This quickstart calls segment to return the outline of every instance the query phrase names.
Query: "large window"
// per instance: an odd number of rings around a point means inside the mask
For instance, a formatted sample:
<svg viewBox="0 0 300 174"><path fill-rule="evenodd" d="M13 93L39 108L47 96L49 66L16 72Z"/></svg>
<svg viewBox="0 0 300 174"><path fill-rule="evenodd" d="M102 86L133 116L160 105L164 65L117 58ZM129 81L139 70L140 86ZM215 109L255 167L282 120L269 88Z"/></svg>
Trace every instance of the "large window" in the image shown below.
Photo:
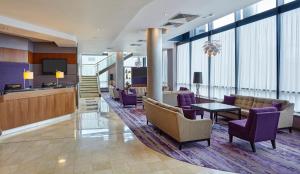
<svg viewBox="0 0 300 174"><path fill-rule="evenodd" d="M235 21L235 17L234 13L232 13L230 14L225 16L214 21L213 22L213 27L214 29L219 28L234 22Z"/></svg>
<svg viewBox="0 0 300 174"><path fill-rule="evenodd" d="M204 52L202 47L207 40L207 38L203 38L192 42L192 51L191 70L191 79L193 79L194 72L202 72L203 84L201 84L200 89L200 95L204 96L208 96L208 57ZM194 84L192 84L192 89L190 89L194 92L196 92L196 85Z"/></svg>
<svg viewBox="0 0 300 174"><path fill-rule="evenodd" d="M239 42L239 84L238 93L244 95L258 96L265 97L276 98L276 60L276 17L275 16L265 19L240 27L239 30L240 37Z"/></svg>
<svg viewBox="0 0 300 174"><path fill-rule="evenodd" d="M212 35L211 39L219 41L222 46L222 49L219 55L216 56L211 58L211 88L210 93L212 98L223 98L224 95L234 94L235 92L235 37L235 33L234 29L232 29L218 34Z"/></svg>
<svg viewBox="0 0 300 174"><path fill-rule="evenodd" d="M300 8L295 10L291 11L281 14L281 22L282 20L281 27L281 60L280 65L281 69L280 74L281 74L280 79L280 98L284 99L288 99L290 101L295 103L295 110L299 112L300 110L300 52Z"/></svg>
<svg viewBox="0 0 300 174"><path fill-rule="evenodd" d="M184 44L180 45L177 48L177 87L179 90L179 87L185 87L189 88L190 82L189 74L190 72L190 58L189 47L189 43Z"/></svg>
<svg viewBox="0 0 300 174"><path fill-rule="evenodd" d="M255 15L262 12L269 10L276 7L276 0L262 0L257 3L250 6L246 8L241 10L242 14L242 18L246 18L250 16Z"/></svg>
<svg viewBox="0 0 300 174"><path fill-rule="evenodd" d="M200 89L200 95L215 98L223 98L223 95L228 95L236 92L241 95L245 95L270 98L279 98L295 103L295 110L300 113L300 12L300 0L262 0L257 3L252 5L237 12L218 19L195 29L190 32L191 48L191 60L188 59L189 55L189 45L187 44L178 46L178 55L180 58L177 63L179 83L187 86L191 86L191 91L196 92L196 88L192 81L194 72L202 72L203 76L203 83ZM219 41L221 45L221 50L219 54L210 58L204 54L203 49L204 42L209 39ZM182 37L182 41L186 41L186 37ZM237 14L236 21L234 19L234 14ZM219 28L225 25L229 26L225 28Z"/></svg>

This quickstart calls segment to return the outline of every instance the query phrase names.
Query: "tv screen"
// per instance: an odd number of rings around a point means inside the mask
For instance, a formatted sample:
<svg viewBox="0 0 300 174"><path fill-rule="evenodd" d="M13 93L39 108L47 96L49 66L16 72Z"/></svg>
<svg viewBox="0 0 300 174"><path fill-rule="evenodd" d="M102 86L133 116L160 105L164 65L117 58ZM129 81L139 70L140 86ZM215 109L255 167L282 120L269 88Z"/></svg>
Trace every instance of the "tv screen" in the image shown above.
<svg viewBox="0 0 300 174"><path fill-rule="evenodd" d="M44 75L53 75L57 72L55 71L61 71L65 73L63 74L67 74L67 61L64 59L44 59L42 63L42 71Z"/></svg>
<svg viewBox="0 0 300 174"><path fill-rule="evenodd" d="M135 86L146 86L147 84L147 67L142 67L140 68L132 68L132 85Z"/></svg>

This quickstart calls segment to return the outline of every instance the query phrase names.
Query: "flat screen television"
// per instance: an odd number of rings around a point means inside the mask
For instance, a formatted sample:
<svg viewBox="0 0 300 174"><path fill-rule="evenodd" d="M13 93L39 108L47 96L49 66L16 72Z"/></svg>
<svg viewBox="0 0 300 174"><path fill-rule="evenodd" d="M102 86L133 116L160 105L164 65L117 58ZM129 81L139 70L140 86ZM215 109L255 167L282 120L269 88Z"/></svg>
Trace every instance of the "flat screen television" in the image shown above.
<svg viewBox="0 0 300 174"><path fill-rule="evenodd" d="M147 67L142 67L138 68L134 67L132 69L132 85L135 86L146 86L147 84Z"/></svg>
<svg viewBox="0 0 300 174"><path fill-rule="evenodd" d="M42 73L45 75L53 75L57 72L55 71L61 71L65 73L63 74L67 74L67 63L66 59L44 59L42 62Z"/></svg>

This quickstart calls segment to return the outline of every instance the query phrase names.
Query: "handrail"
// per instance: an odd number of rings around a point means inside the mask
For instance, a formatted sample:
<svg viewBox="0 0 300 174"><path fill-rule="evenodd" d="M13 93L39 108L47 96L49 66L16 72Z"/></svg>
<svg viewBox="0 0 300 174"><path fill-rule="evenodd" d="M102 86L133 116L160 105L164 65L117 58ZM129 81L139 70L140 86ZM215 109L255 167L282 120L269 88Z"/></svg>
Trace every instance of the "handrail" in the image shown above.
<svg viewBox="0 0 300 174"><path fill-rule="evenodd" d="M101 62L113 56L113 55L114 54L110 55L99 61L95 64L96 66Z"/></svg>

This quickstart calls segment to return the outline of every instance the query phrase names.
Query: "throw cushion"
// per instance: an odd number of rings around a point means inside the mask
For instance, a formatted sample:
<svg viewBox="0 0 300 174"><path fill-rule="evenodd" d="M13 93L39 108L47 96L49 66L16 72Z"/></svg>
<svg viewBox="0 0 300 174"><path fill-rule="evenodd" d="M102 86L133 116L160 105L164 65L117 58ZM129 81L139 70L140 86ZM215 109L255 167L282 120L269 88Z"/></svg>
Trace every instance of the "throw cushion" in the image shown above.
<svg viewBox="0 0 300 174"><path fill-rule="evenodd" d="M279 103L275 101L273 101L272 104L273 108L274 107L279 111L283 110L282 109L282 103Z"/></svg>
<svg viewBox="0 0 300 174"><path fill-rule="evenodd" d="M224 104L233 105L234 105L236 97L234 96L228 96L224 95Z"/></svg>

